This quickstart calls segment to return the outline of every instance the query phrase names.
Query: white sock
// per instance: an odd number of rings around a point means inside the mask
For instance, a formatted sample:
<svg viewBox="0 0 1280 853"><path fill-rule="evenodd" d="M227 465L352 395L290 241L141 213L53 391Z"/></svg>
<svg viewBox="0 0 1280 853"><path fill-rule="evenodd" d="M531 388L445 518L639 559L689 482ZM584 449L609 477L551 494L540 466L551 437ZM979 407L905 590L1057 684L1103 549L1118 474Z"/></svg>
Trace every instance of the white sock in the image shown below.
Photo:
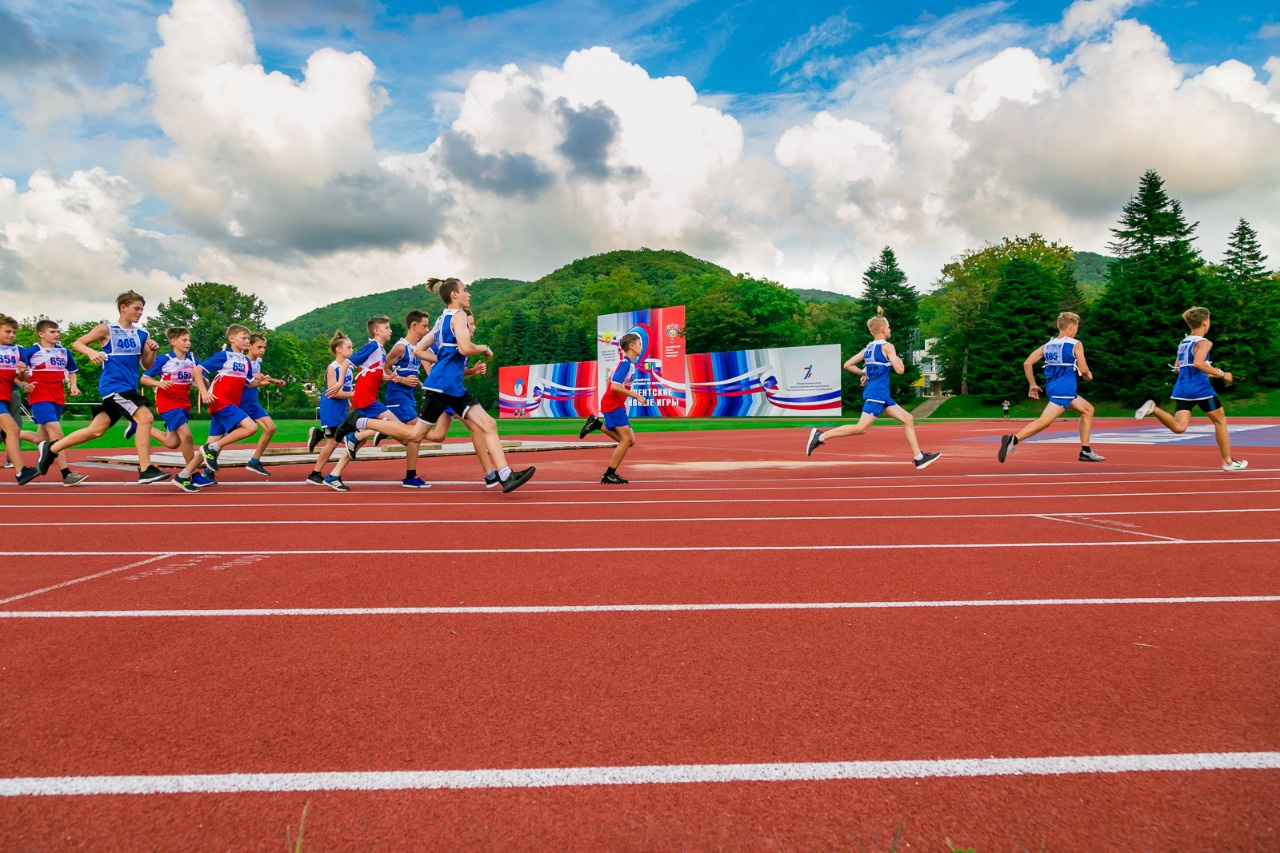
<svg viewBox="0 0 1280 853"><path fill-rule="evenodd" d="M504 481L510 477L511 473L511 469L509 466L505 466L500 470L498 472L498 477L500 481Z"/></svg>
<svg viewBox="0 0 1280 853"><path fill-rule="evenodd" d="M357 419L356 423L356 427L357 431L362 431L367 428L368 418L362 417Z"/></svg>
<svg viewBox="0 0 1280 853"><path fill-rule="evenodd" d="M914 456L913 459L914 461L918 461L922 460L924 456L923 452L921 452Z"/></svg>

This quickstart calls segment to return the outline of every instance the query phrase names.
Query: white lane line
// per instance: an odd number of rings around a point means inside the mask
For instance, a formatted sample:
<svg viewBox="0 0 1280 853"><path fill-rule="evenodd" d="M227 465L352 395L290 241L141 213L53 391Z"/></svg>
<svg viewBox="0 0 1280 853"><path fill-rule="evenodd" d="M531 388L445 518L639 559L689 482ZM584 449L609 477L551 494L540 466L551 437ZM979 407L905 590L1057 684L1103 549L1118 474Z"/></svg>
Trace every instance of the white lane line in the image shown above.
<svg viewBox="0 0 1280 853"><path fill-rule="evenodd" d="M1144 532L1128 528L1089 523L1085 520L1063 517L1055 515L1038 515L1034 516L1043 520L1076 525L1116 533L1129 534L1139 536L1145 536L1171 542L1181 542L1186 541L1179 538Z"/></svg>
<svg viewBox="0 0 1280 853"><path fill-rule="evenodd" d="M1187 509L1167 510L1061 513L967 513L856 515L644 517L640 516L613 517L555 518L366 519L350 522L361 526L380 525L526 524L639 524L713 522L787 523L799 521L892 521L897 520L920 521L955 520L1036 519L1051 521L1069 521L1113 532L1130 532L1136 535L1157 536L1132 530L1088 524L1075 518L1088 519L1104 517L1186 515ZM336 520L308 518L289 520L248 519L242 520L222 520L164 521L165 526L233 526L239 528L254 526L334 525ZM105 527L136 526L137 521L63 522L0 522L0 527ZM1215 514L1280 513L1280 506L1236 509L1196 509L1196 515ZM287 506L276 505L275 509L286 509Z"/></svg>
<svg viewBox="0 0 1280 853"><path fill-rule="evenodd" d="M1208 753L1024 757L1001 758L789 763L566 767L419 771L379 771L38 777L0 778L0 797L260 793L327 791L375 791L505 789L628 785L820 781L1042 776L1166 772L1251 771L1280 769L1280 752Z"/></svg>
<svg viewBox="0 0 1280 853"><path fill-rule="evenodd" d="M1187 491L1016 494L1012 495L919 495L908 498L914 502L1025 500L1059 500L1065 498L1078 498L1094 500L1113 498L1193 496L1198 498L1219 495L1276 495L1277 489L1235 490L1194 489ZM263 501L209 502L194 496L190 502L170 501L159 504L79 504L63 502L37 506L29 504L0 504L0 509L25 509L45 511L55 507L59 511L87 509L153 509L162 505L166 515L189 508L202 513L214 508L263 508ZM755 504L812 504L818 499L813 497L753 498L732 497L668 499L645 497L644 505ZM346 508L377 507L406 507L406 500L345 502L337 500L324 502L294 502L273 504L281 508L302 507ZM592 492L580 500L539 500L507 501L512 508L560 506L600 507L600 493ZM459 501L451 494L446 507L482 507L492 511L503 506L500 500ZM874 496L839 496L840 503L883 503L887 496L878 493ZM627 495L633 498L641 492L628 488ZM432 506L428 498L415 505ZM532 498L536 493L522 493Z"/></svg>
<svg viewBox="0 0 1280 853"><path fill-rule="evenodd" d="M1144 540L1134 541L1063 541L968 543L879 543L798 545L794 546L749 544L725 546L686 545L668 550L690 553L743 552L778 552L892 550L975 550L1002 548L1128 547L1261 544L1280 544L1278 538L1243 538L1239 539L1184 539L1173 542ZM544 548L540 547L447 549L434 548L368 549L288 549L168 550L162 553L155 551L114 551L119 555L137 556L148 555L174 556L185 555L218 556L254 555L265 556L304 556L455 555L613 554L617 548L611 544L597 547ZM8 556L39 557L70 556L103 556L99 551L10 551Z"/></svg>
<svg viewBox="0 0 1280 853"><path fill-rule="evenodd" d="M40 589L2 599L0 599L0 605L3 605L92 580L124 571L174 556L172 552L166 552L123 566L103 571L86 576L70 580Z"/></svg>
<svg viewBox="0 0 1280 853"><path fill-rule="evenodd" d="M511 615L613 613L750 611L807 611L1003 607L1197 604L1280 603L1280 595L1268 596L1212 596L1133 598L902 601L856 602L694 603L655 604L396 607L270 608L216 609L41 611L0 611L0 619L199 618L226 617L296 617L446 615Z"/></svg>

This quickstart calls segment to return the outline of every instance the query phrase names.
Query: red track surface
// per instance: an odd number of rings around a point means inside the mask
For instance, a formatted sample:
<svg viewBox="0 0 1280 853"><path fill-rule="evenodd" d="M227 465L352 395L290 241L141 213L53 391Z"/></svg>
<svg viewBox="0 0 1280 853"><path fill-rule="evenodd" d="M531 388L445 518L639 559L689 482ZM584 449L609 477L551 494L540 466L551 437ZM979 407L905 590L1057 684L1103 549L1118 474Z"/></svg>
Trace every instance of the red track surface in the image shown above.
<svg viewBox="0 0 1280 853"><path fill-rule="evenodd" d="M992 425L923 425L921 442L945 457L923 473L909 467L899 429L883 427L803 456L804 430L645 434L623 469L633 484L620 490L595 485L607 451L534 454L539 476L511 496L480 488L474 459L426 460L419 469L439 485L423 493L394 488L398 462L354 463L347 495L298 484L303 469L275 468L270 482L233 470L220 488L197 495L127 483L127 474L93 469L93 488L0 487L8 552L0 583L0 795L2 849L279 849L309 802L305 849L766 847L920 849L1273 849L1280 847L1280 499L1280 449L1240 448L1252 467L1238 476L1218 473L1214 449L1095 443L1109 461L1080 465L1071 444L1028 444L999 466ZM376 791L341 789L377 773L439 771L453 783L469 770L550 772L557 768L625 768L633 782L429 789L393 782ZM920 778L814 776L790 781L664 781L664 774L758 765L805 772L845 762L929 762ZM1224 768L1042 774L1060 757L1226 756ZM113 777L180 777L198 793L56 794L55 776L115 790ZM242 774L351 774L289 776L290 790L213 793L208 783ZM942 762L997 757L1023 761L1010 775L947 778ZM1259 770L1235 765L1239 753L1263 762Z"/></svg>

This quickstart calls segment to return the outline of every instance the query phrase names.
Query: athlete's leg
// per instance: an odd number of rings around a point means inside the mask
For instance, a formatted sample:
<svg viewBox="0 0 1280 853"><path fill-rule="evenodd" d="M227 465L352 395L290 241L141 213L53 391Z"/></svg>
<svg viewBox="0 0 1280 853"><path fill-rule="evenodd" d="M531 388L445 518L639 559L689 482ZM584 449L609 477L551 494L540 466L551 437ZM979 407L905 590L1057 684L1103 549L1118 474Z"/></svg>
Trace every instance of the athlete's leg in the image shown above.
<svg viewBox="0 0 1280 853"><path fill-rule="evenodd" d="M913 458L920 455L920 450L914 426L914 417L900 406L896 404L885 409L883 413L902 423L906 440Z"/></svg>
<svg viewBox="0 0 1280 853"><path fill-rule="evenodd" d="M1090 447L1091 427L1095 409L1089 402L1082 397L1078 396L1071 401L1069 408L1080 413L1079 435L1082 447Z"/></svg>

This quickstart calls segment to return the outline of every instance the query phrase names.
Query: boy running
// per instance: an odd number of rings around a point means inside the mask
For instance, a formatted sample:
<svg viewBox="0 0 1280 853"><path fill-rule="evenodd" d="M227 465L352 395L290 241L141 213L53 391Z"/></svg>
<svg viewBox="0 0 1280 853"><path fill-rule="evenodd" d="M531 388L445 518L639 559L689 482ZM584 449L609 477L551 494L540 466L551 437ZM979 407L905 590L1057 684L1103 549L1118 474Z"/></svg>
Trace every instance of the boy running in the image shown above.
<svg viewBox="0 0 1280 853"><path fill-rule="evenodd" d="M416 354L417 347L430 330L430 319L427 313L416 309L408 312L405 319L406 335L392 347L387 356L384 368L384 378L387 383L384 398L387 409L396 420L405 425L412 426L418 422L416 390L421 386L420 374L423 360ZM430 485L418 477L417 466L421 445L421 441L407 441L406 446L406 473L401 484L407 488L426 488Z"/></svg>
<svg viewBox="0 0 1280 853"><path fill-rule="evenodd" d="M245 387L241 397L240 408L258 425L261 433L252 456L246 467L251 471L262 476L271 476L260 460L277 430L277 426L269 414L262 406L259 399L259 389L264 385L273 385L282 386L286 384L284 380L271 377L261 372L262 360L266 352L267 342L265 335L258 333L250 334L250 340L247 356L252 370L253 378Z"/></svg>
<svg viewBox="0 0 1280 853"><path fill-rule="evenodd" d="M21 428L19 423L20 409L14 397L15 384L26 376L26 368L22 360L22 350L15 345L18 322L15 318L0 314L0 430L3 434L7 462L15 468L18 485L24 485L37 475L36 468L23 467L20 443Z"/></svg>
<svg viewBox="0 0 1280 853"><path fill-rule="evenodd" d="M580 440L593 430L601 430L617 443L609 465L600 482L606 485L624 485L630 482L616 473L628 451L635 443L634 434L625 409L626 399L630 398L645 403L645 398L630 389L635 376L635 364L641 353L642 343L640 336L635 333L627 333L617 341L622 357L611 375L610 385L601 401L602 421L593 414L589 415L580 432Z"/></svg>
<svg viewBox="0 0 1280 853"><path fill-rule="evenodd" d="M250 333L246 326L233 324L228 327L226 336L230 348L215 353L199 365L193 376L202 401L208 405L211 416L209 438L175 480L175 485L187 492L200 491L200 485L190 480L196 469L202 464L215 474L218 469L218 455L223 447L254 435L259 427L239 406L244 387L254 375L246 353L249 347ZM212 384L206 384L205 373L213 376Z"/></svg>
<svg viewBox="0 0 1280 853"><path fill-rule="evenodd" d="M1002 464L1019 443L1047 428L1056 419L1069 409L1080 413L1079 431L1081 447L1078 458L1080 462L1103 462L1106 458L1092 450L1090 445L1091 425L1094 412L1093 406L1077 393L1077 374L1090 382L1093 378L1086 362L1083 345L1074 337L1078 332L1080 317L1072 312L1062 312L1056 320L1059 335L1032 352L1024 362L1024 370L1029 386L1028 397L1039 399L1041 391L1034 378L1034 367L1042 358L1045 362L1046 393L1049 401L1039 418L1015 434L1002 436L997 458Z"/></svg>
<svg viewBox="0 0 1280 853"><path fill-rule="evenodd" d="M346 417L354 386L354 374L349 360L353 352L353 343L339 329L330 340L329 347L335 359L327 366L325 375L326 389L320 400L319 413L323 442L313 470L306 479L307 484L328 486L334 490L346 492L351 489L341 480L341 474L352 458L345 454L339 461L330 475L324 476L322 471L339 443L335 437L337 428Z"/></svg>
<svg viewBox="0 0 1280 853"><path fill-rule="evenodd" d="M61 345L59 325L54 321L46 319L35 324L39 343L22 350L22 360L27 366L31 387L28 402L33 419L38 427L35 437L37 441L57 440L63 437L60 421L66 402L66 385L72 396L80 396L76 378L77 365L70 351ZM58 454L56 458L64 486L74 486L88 479L87 475L72 472L67 465L65 454ZM25 481L19 476L19 485Z"/></svg>
<svg viewBox="0 0 1280 853"><path fill-rule="evenodd" d="M1175 365L1177 376L1171 396L1175 403L1175 414L1171 415L1156 406L1154 400L1148 400L1134 414L1138 421L1151 414L1173 433L1182 434L1187 428L1194 409L1200 407L1213 423L1216 443L1220 452L1222 471L1237 472L1245 469L1248 463L1243 460L1234 460L1231 454L1229 433L1224 409L1210 382L1210 377L1221 379L1228 384L1233 381L1232 373L1212 366L1208 358L1213 343L1205 337L1210 327L1210 311L1202 307L1192 307L1181 315L1189 328L1189 333L1178 346Z"/></svg>
<svg viewBox="0 0 1280 853"><path fill-rule="evenodd" d="M141 379L142 384L155 389L157 410L166 428L164 433L153 427L152 436L169 450L178 449L188 465L194 458L194 440L189 424L191 405L190 391L198 364L191 350L190 331L185 327L175 327L166 330L166 337L171 347L171 352L159 355ZM208 485L209 481L197 473L193 481L198 486ZM127 439L135 427L132 423L126 432ZM174 482L183 480L181 474Z"/></svg>
<svg viewBox="0 0 1280 853"><path fill-rule="evenodd" d="M89 425L60 439L40 442L36 473L44 475L63 451L104 435L110 427L122 418L130 419L138 426L134 440L139 462L138 483L145 484L160 482L170 477L151 464L150 446L153 417L149 402L139 391L140 373L152 367L159 348L147 332L137 327L145 307L145 298L131 290L117 296L118 322L113 324L99 324L73 343L72 348L103 368L98 383L101 403L91 409L92 418ZM90 347L99 343L100 351Z"/></svg>
<svg viewBox="0 0 1280 853"><path fill-rule="evenodd" d="M922 470L941 457L941 452L924 453L920 449L915 432L913 416L895 402L890 393L890 370L900 374L904 373L905 366L889 339L891 332L889 321L883 316L883 309L878 309L878 315L867 321L867 328L874 338L865 348L846 361L843 368L861 377L864 401L859 421L855 424L847 424L824 432L816 428L811 430L805 453L809 455L831 438L864 434L882 413L902 423L905 437L916 469ZM863 369L858 368L859 363L866 363Z"/></svg>

